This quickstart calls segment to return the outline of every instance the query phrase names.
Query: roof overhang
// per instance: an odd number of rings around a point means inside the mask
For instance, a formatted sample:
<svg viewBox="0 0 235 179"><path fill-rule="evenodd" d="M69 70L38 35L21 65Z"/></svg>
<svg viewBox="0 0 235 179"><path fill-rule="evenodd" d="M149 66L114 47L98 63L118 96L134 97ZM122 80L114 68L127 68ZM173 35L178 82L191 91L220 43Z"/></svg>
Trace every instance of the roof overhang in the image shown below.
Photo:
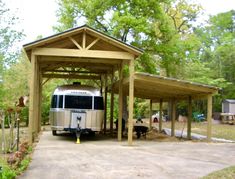
<svg viewBox="0 0 235 179"><path fill-rule="evenodd" d="M134 96L140 98L147 99L151 99L155 101L162 99L165 101L167 101L174 98L175 99L181 100L188 99L190 95L193 99L201 99L205 98L210 94L215 94L218 92L219 88L207 85L192 82L170 78L144 73L135 73L134 76ZM124 94L128 95L129 93L129 78L125 78L124 80L123 78L123 90ZM118 93L118 87L119 82L114 83L114 89L115 93Z"/></svg>

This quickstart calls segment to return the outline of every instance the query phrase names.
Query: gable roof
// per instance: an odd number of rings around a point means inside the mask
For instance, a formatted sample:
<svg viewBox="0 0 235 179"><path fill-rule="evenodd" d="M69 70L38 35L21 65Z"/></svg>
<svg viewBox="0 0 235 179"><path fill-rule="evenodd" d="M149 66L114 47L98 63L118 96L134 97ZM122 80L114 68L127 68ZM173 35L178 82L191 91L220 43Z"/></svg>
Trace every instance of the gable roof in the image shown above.
<svg viewBox="0 0 235 179"><path fill-rule="evenodd" d="M29 56L31 52L32 49L40 47L46 47L50 44L53 44L51 45L49 46L52 47L54 46L52 45L58 43L63 43L62 39L63 40L69 37L74 36L75 36L82 33L83 32L85 32L95 38L98 38L102 40L104 44L105 43L110 44L110 46L116 47L118 49L122 49L120 50L126 51L136 56L138 56L142 54L143 52L144 51L140 49L115 38L110 36L91 27L87 25L83 25L83 26L78 27L67 30L63 32L52 35L23 45L24 48L28 55Z"/></svg>

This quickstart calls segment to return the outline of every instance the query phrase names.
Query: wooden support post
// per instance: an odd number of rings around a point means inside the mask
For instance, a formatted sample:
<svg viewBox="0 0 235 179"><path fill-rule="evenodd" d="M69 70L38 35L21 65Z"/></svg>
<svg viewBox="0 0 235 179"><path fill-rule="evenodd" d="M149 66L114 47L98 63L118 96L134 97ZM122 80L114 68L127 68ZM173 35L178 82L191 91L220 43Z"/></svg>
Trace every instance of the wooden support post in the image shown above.
<svg viewBox="0 0 235 179"><path fill-rule="evenodd" d="M207 97L207 139L209 143L211 141L212 133L212 96L210 93Z"/></svg>
<svg viewBox="0 0 235 179"><path fill-rule="evenodd" d="M36 78L35 85L35 91L36 91L34 95L34 109L35 113L34 120L34 134L35 134L33 138L34 138L34 139L38 137L39 129L39 119L40 121L39 116L40 111L39 108L39 97L40 99L39 95L40 81L39 69L38 58L40 57L36 57L36 66L35 73L36 77L34 78Z"/></svg>
<svg viewBox="0 0 235 179"><path fill-rule="evenodd" d="M111 95L110 99L111 97L110 101L111 99L110 104L110 132L112 135L113 131L113 120L114 106L114 91L113 87L114 79L114 71L112 72L111 81Z"/></svg>
<svg viewBox="0 0 235 179"><path fill-rule="evenodd" d="M35 86L36 80L36 57L33 53L31 56L31 74L30 85L29 106L29 118L28 131L29 129L28 140L31 145L33 141L34 124L35 109L34 108L35 98L34 96L36 92L35 88L36 84Z"/></svg>
<svg viewBox="0 0 235 179"><path fill-rule="evenodd" d="M162 113L163 111L162 107L163 103L163 99L160 99L159 108L159 133L161 133L162 129L162 116L163 118Z"/></svg>
<svg viewBox="0 0 235 179"><path fill-rule="evenodd" d="M119 70L119 107L118 122L118 141L121 141L122 139L122 125L123 109L123 62L122 62L120 67Z"/></svg>
<svg viewBox="0 0 235 179"><path fill-rule="evenodd" d="M172 104L172 113L171 117L172 115L171 124L171 136L175 136L175 125L176 111L176 102L174 97L171 104Z"/></svg>
<svg viewBox="0 0 235 179"><path fill-rule="evenodd" d="M152 127L152 100L150 100L150 106L149 119L149 128L151 131Z"/></svg>
<svg viewBox="0 0 235 179"><path fill-rule="evenodd" d="M130 61L129 68L129 111L128 128L128 145L132 145L133 137L133 114L134 98L134 59Z"/></svg>
<svg viewBox="0 0 235 179"><path fill-rule="evenodd" d="M104 84L105 82L104 87L105 90L104 103L105 101L104 106L105 110L104 117L104 135L106 133L107 121L107 89L108 91L107 86L107 74L105 74L104 82L105 80Z"/></svg>
<svg viewBox="0 0 235 179"><path fill-rule="evenodd" d="M190 140L191 140L191 129L192 115L192 98L193 97L189 96L188 103L188 113L187 128L187 139Z"/></svg>
<svg viewBox="0 0 235 179"><path fill-rule="evenodd" d="M42 131L41 130L42 114L41 116L42 110L42 89L43 83L42 85L43 81L41 72L40 71L39 85L39 103L38 108L39 106L39 114L38 112L39 117L39 121L38 132Z"/></svg>

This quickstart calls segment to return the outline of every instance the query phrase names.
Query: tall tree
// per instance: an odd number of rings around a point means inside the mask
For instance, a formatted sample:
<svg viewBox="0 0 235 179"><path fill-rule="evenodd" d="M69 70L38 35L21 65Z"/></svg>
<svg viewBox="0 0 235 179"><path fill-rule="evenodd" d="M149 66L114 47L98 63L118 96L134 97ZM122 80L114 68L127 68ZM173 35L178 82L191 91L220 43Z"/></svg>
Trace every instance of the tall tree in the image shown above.
<svg viewBox="0 0 235 179"><path fill-rule="evenodd" d="M19 51L16 51L14 44L18 41L23 37L23 33L18 31L14 30L14 26L17 21L17 18L13 15L11 14L9 9L7 9L5 4L4 4L2 0L0 0L0 107L2 107L3 101L3 97L5 93L4 90L4 82L5 84L4 77L3 77L6 70L14 63L15 63L18 57Z"/></svg>
<svg viewBox="0 0 235 179"><path fill-rule="evenodd" d="M197 43L194 36L189 34L191 27L191 22L195 19L200 8L199 6L193 4L189 4L184 0L152 0L148 1L142 0L119 0L115 1L107 0L84 0L80 1L72 0L59 0L58 21L59 24L55 27L55 31L61 31L75 26L79 23L81 18L85 18L87 24L97 29L115 37L145 50L145 54L138 59L138 63L136 65L139 71L143 71L151 73L157 73L156 67L159 59L162 68L165 68L167 76L176 76L176 71L174 65L182 63L186 58L186 52L191 50L193 46L189 44L189 41Z"/></svg>

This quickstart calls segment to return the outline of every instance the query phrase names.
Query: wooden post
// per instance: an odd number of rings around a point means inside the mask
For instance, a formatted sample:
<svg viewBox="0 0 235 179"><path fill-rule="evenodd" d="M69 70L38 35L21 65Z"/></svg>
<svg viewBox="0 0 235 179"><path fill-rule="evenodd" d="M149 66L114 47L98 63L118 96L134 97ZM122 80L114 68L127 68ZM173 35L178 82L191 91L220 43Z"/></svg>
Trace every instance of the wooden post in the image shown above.
<svg viewBox="0 0 235 179"><path fill-rule="evenodd" d="M114 92L113 88L114 78L114 71L112 72L111 81L111 94L110 109L110 132L112 135L113 131L113 120L114 106Z"/></svg>
<svg viewBox="0 0 235 179"><path fill-rule="evenodd" d="M171 124L171 136L175 136L175 125L176 111L176 103L175 98L173 98L172 103L172 113L171 117L172 115Z"/></svg>
<svg viewBox="0 0 235 179"><path fill-rule="evenodd" d="M32 52L31 59L31 72L30 87L29 104L29 122L28 127L29 131L28 138L30 144L32 144L33 140L34 124L35 108L34 110L35 96L34 98L36 91L36 87L35 89L36 83L36 57Z"/></svg>
<svg viewBox="0 0 235 179"><path fill-rule="evenodd" d="M152 125L152 100L150 98L150 106L149 119L149 128L151 131Z"/></svg>
<svg viewBox="0 0 235 179"><path fill-rule="evenodd" d="M34 100L34 108L33 106L35 113L33 121L34 119L34 135L33 137L34 139L37 138L39 130L39 112L40 114L39 105L39 90L40 82L39 69L38 58L40 57L36 57L36 66L35 73L36 77L34 78L36 79L34 89L35 87Z"/></svg>
<svg viewBox="0 0 235 179"><path fill-rule="evenodd" d="M105 96L104 103L105 101L104 106L105 110L104 117L104 135L106 133L107 121L107 74L105 74L105 80L104 78L105 82L104 88L105 90Z"/></svg>
<svg viewBox="0 0 235 179"><path fill-rule="evenodd" d="M163 115L162 117L162 111L163 99L160 99L159 108L159 133L161 133L162 129L162 119Z"/></svg>
<svg viewBox="0 0 235 179"><path fill-rule="evenodd" d="M128 128L128 145L132 145L133 137L133 114L134 98L134 59L130 61L129 68L129 75L130 73L129 78L129 111Z"/></svg>
<svg viewBox="0 0 235 179"><path fill-rule="evenodd" d="M42 89L43 83L42 85L43 82L42 75L41 71L39 71L40 72L40 76L39 80L40 78L39 83L39 115L38 113L39 117L39 125L38 132L42 131L41 130L42 117L41 112L42 114Z"/></svg>
<svg viewBox="0 0 235 179"><path fill-rule="evenodd" d="M123 63L122 63L119 69L119 107L118 122L118 141L121 141L122 139L122 119L123 115L122 117L123 113Z"/></svg>
<svg viewBox="0 0 235 179"><path fill-rule="evenodd" d="M212 94L209 94L207 97L207 139L209 143L211 141L212 133Z"/></svg>
<svg viewBox="0 0 235 179"><path fill-rule="evenodd" d="M189 96L188 103L188 113L187 128L187 139L190 140L191 140L191 129L192 115L192 98L193 97Z"/></svg>

